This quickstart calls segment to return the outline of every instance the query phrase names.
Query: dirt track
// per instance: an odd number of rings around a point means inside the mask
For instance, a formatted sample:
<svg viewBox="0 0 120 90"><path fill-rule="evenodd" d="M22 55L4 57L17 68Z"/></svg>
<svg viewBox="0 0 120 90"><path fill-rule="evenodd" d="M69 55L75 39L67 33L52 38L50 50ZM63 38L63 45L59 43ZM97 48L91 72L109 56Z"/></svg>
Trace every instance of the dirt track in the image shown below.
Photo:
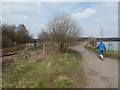
<svg viewBox="0 0 120 90"><path fill-rule="evenodd" d="M111 59L109 58L105 58L103 62L96 56L97 54L91 52L84 48L85 42L84 44L75 46L72 48L74 49L81 53L81 54L83 58L82 64L85 74L86 79L88 83L88 85L84 88L118 88L118 60Z"/></svg>

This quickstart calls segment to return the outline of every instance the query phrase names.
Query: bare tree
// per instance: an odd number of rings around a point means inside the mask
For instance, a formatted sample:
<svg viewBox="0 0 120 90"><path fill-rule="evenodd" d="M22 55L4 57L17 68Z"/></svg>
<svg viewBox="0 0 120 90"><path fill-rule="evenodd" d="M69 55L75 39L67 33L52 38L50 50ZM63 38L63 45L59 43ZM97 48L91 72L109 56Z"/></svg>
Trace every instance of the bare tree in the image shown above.
<svg viewBox="0 0 120 90"><path fill-rule="evenodd" d="M14 39L15 41L15 35L16 37L15 32L15 25L11 25L3 24L2 27L2 45L3 49L5 47L11 47L13 44Z"/></svg>
<svg viewBox="0 0 120 90"><path fill-rule="evenodd" d="M44 41L48 41L49 39L49 33L47 32L44 31L46 30L42 29L42 32L38 34L39 43L40 41L42 43Z"/></svg>
<svg viewBox="0 0 120 90"><path fill-rule="evenodd" d="M71 18L70 15L65 14L62 14L54 16L51 20L49 20L48 24L48 28L50 32L52 40L59 44L60 46L60 51L62 52L66 52L66 51L71 44L72 44L79 35L81 29L80 28L77 24L76 21Z"/></svg>
<svg viewBox="0 0 120 90"><path fill-rule="evenodd" d="M29 33L25 26L23 25L25 24L22 24L18 26L17 29L17 33L16 31L17 37L17 42L20 44L24 43L29 42L32 40L32 36L30 35L29 34Z"/></svg>
<svg viewBox="0 0 120 90"><path fill-rule="evenodd" d="M15 25L11 25L3 24L0 26L0 31L1 29L0 33L2 33L2 48L5 48L14 46L14 43L17 42L17 44L21 44L25 43L30 42L32 41L32 37L29 33L25 26L23 24L18 26L17 28Z"/></svg>

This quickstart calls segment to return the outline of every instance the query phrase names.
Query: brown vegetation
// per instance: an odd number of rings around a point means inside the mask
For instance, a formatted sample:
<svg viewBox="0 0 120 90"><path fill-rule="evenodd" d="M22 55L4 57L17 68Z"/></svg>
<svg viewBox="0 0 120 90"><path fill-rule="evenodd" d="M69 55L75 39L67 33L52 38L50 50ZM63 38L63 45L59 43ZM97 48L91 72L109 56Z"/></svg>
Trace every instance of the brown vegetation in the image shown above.
<svg viewBox="0 0 120 90"><path fill-rule="evenodd" d="M49 33L44 31L43 29L42 32L38 34L38 38L40 43L42 43L46 41L49 41L50 39L50 34Z"/></svg>
<svg viewBox="0 0 120 90"><path fill-rule="evenodd" d="M3 24L2 27L2 48L12 47L13 46L19 44L28 43L26 42L31 42L32 41L32 37L33 36L29 35L28 31L24 25L23 24L18 26L17 28L15 25L11 25Z"/></svg>
<svg viewBox="0 0 120 90"><path fill-rule="evenodd" d="M51 37L51 41L53 41L59 44L60 50L62 52L66 52L66 51L70 45L74 42L75 42L76 39L79 35L81 29L80 28L77 24L75 20L72 19L69 15L65 14L59 14L61 15L57 15L52 18L48 23L48 27Z"/></svg>
<svg viewBox="0 0 120 90"><path fill-rule="evenodd" d="M92 47L96 47L97 43L97 39L92 37L90 38L89 39L89 43Z"/></svg>
<svg viewBox="0 0 120 90"><path fill-rule="evenodd" d="M25 49L25 44L20 44L22 45L18 45L13 47L7 48L3 48L2 51L2 55L6 55L6 54L10 53L21 50Z"/></svg>
<svg viewBox="0 0 120 90"><path fill-rule="evenodd" d="M7 64L15 62L12 60L14 59L3 58L2 61L2 69L3 67L3 66Z"/></svg>

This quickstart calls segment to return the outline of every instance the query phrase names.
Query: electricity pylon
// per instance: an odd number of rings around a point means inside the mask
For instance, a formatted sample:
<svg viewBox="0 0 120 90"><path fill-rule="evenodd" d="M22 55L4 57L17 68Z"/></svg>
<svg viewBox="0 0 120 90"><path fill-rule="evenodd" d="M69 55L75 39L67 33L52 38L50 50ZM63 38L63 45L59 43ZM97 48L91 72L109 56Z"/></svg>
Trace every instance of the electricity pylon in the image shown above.
<svg viewBox="0 0 120 90"><path fill-rule="evenodd" d="M100 38L104 39L103 30L102 26L101 28L100 33Z"/></svg>

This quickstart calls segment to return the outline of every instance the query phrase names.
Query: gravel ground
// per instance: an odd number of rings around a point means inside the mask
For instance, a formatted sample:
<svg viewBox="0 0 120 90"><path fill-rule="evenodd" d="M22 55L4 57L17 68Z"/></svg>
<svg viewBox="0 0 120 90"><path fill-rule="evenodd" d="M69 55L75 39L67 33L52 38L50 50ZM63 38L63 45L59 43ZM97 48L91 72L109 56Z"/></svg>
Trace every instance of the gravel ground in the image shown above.
<svg viewBox="0 0 120 90"><path fill-rule="evenodd" d="M89 51L88 50L84 48L84 45L87 43L82 43L84 44L78 45L73 47L73 49L77 50L80 54L81 52L81 54L83 58L82 62L82 66L84 70L86 79L88 83L86 87L84 88L118 88L118 60L116 60L109 58L104 58L104 60L103 61L96 56L98 55L94 53Z"/></svg>

